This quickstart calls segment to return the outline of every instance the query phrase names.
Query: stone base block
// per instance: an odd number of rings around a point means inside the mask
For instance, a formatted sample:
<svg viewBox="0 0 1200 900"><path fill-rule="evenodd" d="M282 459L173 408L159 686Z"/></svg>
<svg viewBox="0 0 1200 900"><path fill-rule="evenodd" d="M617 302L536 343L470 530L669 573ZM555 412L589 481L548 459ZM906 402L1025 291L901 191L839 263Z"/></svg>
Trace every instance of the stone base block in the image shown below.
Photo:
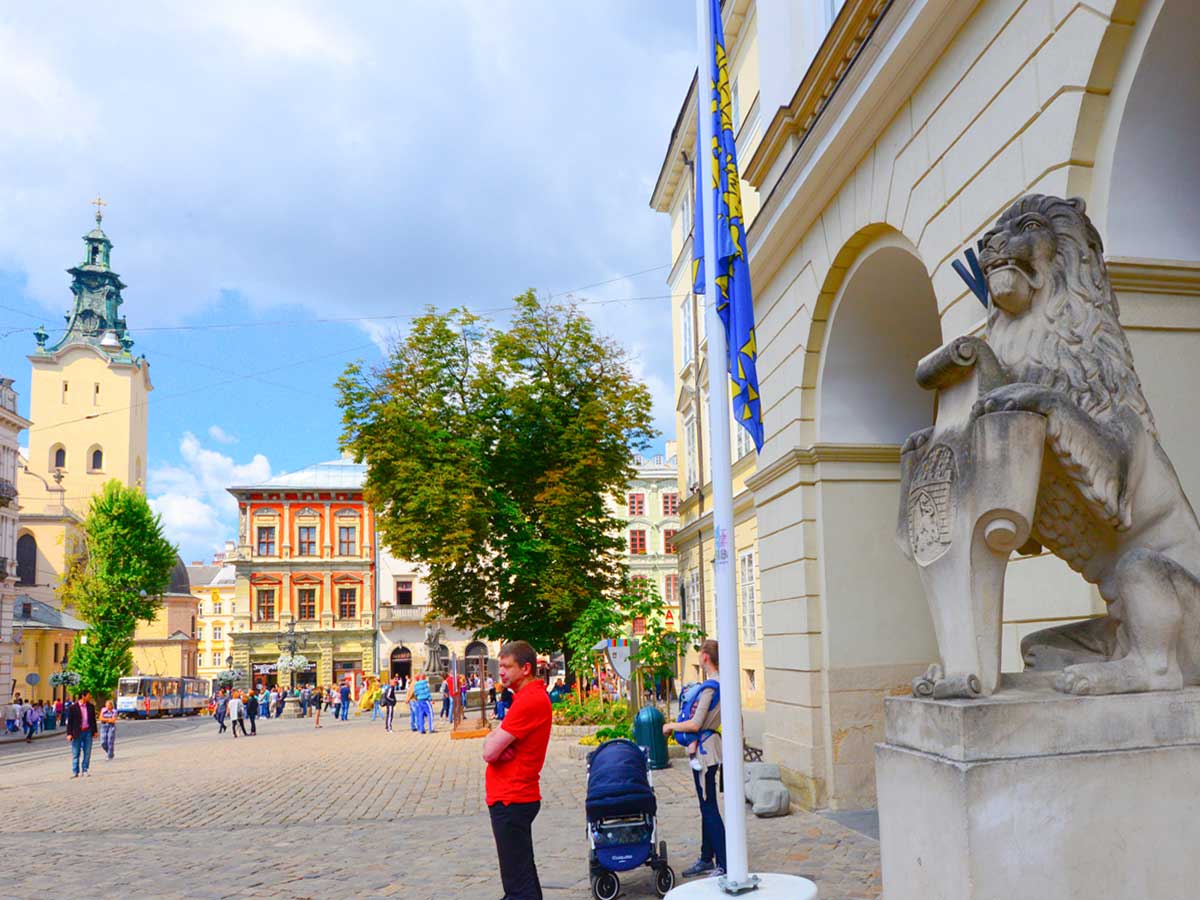
<svg viewBox="0 0 1200 900"><path fill-rule="evenodd" d="M1016 896L1054 900L1176 900L1197 895L1200 871L1194 825L1200 818L1200 690L1112 697L1070 697L1054 692L1047 677L1028 673L1006 678L996 696L978 701L941 701L892 698L886 701L886 738L876 749L884 900L1010 900Z"/></svg>

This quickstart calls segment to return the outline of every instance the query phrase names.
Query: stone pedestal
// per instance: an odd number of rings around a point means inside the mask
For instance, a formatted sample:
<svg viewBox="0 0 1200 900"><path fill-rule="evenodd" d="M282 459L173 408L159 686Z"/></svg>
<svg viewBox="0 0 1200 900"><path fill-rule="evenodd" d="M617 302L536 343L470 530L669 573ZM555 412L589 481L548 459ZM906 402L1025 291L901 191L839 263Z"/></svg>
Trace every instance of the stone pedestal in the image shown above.
<svg viewBox="0 0 1200 900"><path fill-rule="evenodd" d="M876 747L884 900L1010 900L1015 897L1075 900L1176 900L1200 892L1200 860L1195 829L1200 817L1200 687L1176 692L1098 697L1070 697L1053 691L1049 674L1005 675L995 697L973 701L891 698L886 701L885 743Z"/></svg>

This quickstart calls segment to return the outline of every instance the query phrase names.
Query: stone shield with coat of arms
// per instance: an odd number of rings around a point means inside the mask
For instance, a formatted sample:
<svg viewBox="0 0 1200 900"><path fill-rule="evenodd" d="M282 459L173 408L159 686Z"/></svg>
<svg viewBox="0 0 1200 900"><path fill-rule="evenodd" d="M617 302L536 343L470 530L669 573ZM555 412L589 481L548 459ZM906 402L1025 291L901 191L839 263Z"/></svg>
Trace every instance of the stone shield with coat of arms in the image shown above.
<svg viewBox="0 0 1200 900"><path fill-rule="evenodd" d="M909 539L914 557L919 564L927 565L943 555L950 546L955 510L953 489L956 476L956 467L953 450L945 445L936 445L927 452L912 480L908 497Z"/></svg>

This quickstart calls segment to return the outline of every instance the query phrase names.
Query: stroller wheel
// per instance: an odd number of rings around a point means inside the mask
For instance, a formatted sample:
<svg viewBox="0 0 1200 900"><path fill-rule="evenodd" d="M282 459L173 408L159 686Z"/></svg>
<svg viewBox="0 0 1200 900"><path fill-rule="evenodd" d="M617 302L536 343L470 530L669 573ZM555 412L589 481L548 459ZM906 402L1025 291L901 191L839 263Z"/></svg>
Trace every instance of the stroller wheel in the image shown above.
<svg viewBox="0 0 1200 900"><path fill-rule="evenodd" d="M668 866L664 866L657 870L655 877L655 887L656 891L660 897L664 897L674 887L675 881L675 875L673 870Z"/></svg>
<svg viewBox="0 0 1200 900"><path fill-rule="evenodd" d="M620 890L620 884L618 876L610 871L606 871L592 878L591 886L593 897L597 900L615 900Z"/></svg>

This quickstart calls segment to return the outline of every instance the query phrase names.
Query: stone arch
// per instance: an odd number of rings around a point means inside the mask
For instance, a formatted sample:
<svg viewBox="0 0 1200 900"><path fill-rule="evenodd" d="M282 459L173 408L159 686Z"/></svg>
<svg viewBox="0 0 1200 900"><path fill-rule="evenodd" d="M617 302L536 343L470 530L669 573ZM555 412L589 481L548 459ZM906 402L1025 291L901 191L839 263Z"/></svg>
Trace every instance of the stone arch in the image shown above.
<svg viewBox="0 0 1200 900"><path fill-rule="evenodd" d="M1090 193L1092 218L1105 238L1107 256L1194 260L1200 252L1200 170L1196 168L1194 148L1200 140L1200 57L1193 50L1200 40L1200 21L1190 0L1145 0L1137 5L1133 28L1111 28L1097 55L1095 80L1108 76L1110 90L1101 128L1094 128L1095 161ZM1082 115L1080 128L1085 130L1087 116Z"/></svg>
<svg viewBox="0 0 1200 900"><path fill-rule="evenodd" d="M68 458L65 446L61 443L56 443L51 446L49 453L48 466L49 471L53 472L57 469L66 469Z"/></svg>
<svg viewBox="0 0 1200 900"><path fill-rule="evenodd" d="M94 444L88 449L86 458L88 473L98 473L104 471L104 455L102 447L98 444Z"/></svg>
<svg viewBox="0 0 1200 900"><path fill-rule="evenodd" d="M916 361L942 344L938 304L924 261L911 241L892 227L875 223L857 232L837 254L821 287L808 344L801 410L812 438L806 484L811 484L811 507L805 499L805 517L814 520L814 528L805 534L804 556L816 576L808 590L820 608L819 665L825 688L816 747L823 756L822 771L829 804L841 808L868 806L874 802L873 744L882 738L883 697L901 690L937 656L936 641L918 574L894 544L898 503L900 443L912 432L932 423L933 396L917 388L914 379Z"/></svg>

